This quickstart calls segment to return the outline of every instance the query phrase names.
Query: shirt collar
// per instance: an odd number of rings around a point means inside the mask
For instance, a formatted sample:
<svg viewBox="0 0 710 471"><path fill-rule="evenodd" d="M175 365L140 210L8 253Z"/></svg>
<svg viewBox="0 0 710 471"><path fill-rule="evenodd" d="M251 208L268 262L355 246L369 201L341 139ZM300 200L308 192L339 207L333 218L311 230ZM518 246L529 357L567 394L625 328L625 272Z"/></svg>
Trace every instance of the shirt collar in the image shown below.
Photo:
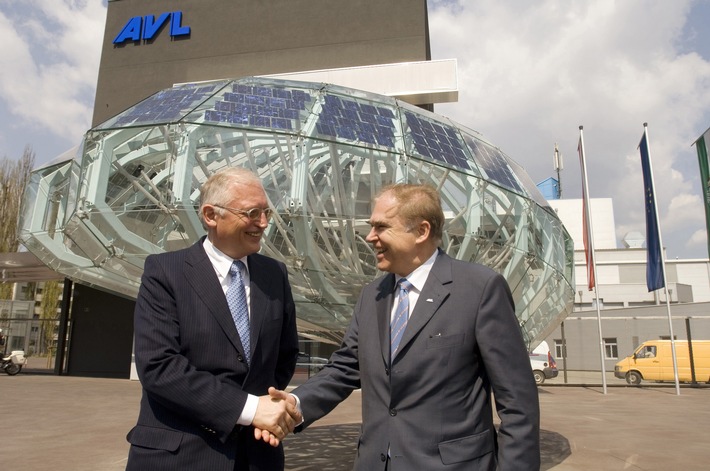
<svg viewBox="0 0 710 471"><path fill-rule="evenodd" d="M405 277L419 293L420 293L428 277L438 254L438 248L425 262ZM402 277L398 275L395 275L395 285Z"/></svg>
<svg viewBox="0 0 710 471"><path fill-rule="evenodd" d="M215 247L208 237L204 239L203 246L207 255L219 276L223 279L229 275L229 271L234 260ZM240 258L243 263L248 274L247 256Z"/></svg>

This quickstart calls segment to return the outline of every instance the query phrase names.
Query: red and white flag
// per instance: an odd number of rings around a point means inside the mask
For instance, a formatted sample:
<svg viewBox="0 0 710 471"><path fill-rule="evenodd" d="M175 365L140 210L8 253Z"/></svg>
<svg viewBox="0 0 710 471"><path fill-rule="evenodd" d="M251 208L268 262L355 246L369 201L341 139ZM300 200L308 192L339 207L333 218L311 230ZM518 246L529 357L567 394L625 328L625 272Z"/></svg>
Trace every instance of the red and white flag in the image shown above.
<svg viewBox="0 0 710 471"><path fill-rule="evenodd" d="M594 260L593 239L591 229L590 207L588 189L586 164L584 154L583 130L580 125L580 134L578 146L578 152L580 160L580 166L582 173L582 188L583 230L583 240L587 269L588 290L592 291L595 285L594 268Z"/></svg>

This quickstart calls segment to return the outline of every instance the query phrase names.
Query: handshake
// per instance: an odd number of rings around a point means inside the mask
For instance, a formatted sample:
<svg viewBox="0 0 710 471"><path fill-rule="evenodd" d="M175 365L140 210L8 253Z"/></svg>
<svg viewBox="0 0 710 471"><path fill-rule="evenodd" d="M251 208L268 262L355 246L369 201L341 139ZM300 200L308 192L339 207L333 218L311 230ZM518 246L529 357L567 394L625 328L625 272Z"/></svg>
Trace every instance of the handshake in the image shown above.
<svg viewBox="0 0 710 471"><path fill-rule="evenodd" d="M292 432L296 426L302 422L303 418L297 407L295 398L284 391L271 387L268 389L268 395L260 396L255 416L252 422L255 439L264 441L272 446L276 447L285 436Z"/></svg>

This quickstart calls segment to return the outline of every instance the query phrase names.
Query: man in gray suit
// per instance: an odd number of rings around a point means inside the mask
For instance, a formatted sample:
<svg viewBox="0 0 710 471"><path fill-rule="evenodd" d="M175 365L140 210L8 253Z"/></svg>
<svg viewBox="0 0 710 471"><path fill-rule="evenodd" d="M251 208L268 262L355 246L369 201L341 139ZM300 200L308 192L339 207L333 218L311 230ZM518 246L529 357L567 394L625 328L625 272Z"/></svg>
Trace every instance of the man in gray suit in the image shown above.
<svg viewBox="0 0 710 471"><path fill-rule="evenodd" d="M510 289L502 276L481 265L454 260L439 250L444 218L438 193L429 186L400 184L385 188L375 200L367 240L374 248L378 269L390 273L365 287L355 308L351 324L340 349L331 356L329 365L290 395L271 389L273 397L299 401L306 427L329 412L355 389L362 388L362 426L354 468L362 471L461 470L538 470L540 465L538 397L526 349L515 314ZM493 426L493 400L500 420L498 432Z"/></svg>
<svg viewBox="0 0 710 471"><path fill-rule="evenodd" d="M296 425L290 413L301 419L294 407L274 400L266 392L270 385L286 388L294 372L298 351L295 310L285 264L258 254L260 241L272 213L259 178L245 169L231 168L212 175L202 187L200 215L208 236L187 249L147 257L135 310L135 358L143 392L137 425L129 433L127 439L131 444L127 466L128 470L251 470L284 470L283 448L277 442ZM270 443L254 439L254 427L270 431Z"/></svg>

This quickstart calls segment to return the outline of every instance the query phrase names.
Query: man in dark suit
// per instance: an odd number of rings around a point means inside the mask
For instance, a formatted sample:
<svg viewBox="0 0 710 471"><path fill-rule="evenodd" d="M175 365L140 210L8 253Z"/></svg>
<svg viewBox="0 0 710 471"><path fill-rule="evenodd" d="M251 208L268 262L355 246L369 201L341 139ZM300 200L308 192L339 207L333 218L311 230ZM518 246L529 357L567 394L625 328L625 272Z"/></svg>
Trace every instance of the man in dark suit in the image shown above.
<svg viewBox="0 0 710 471"><path fill-rule="evenodd" d="M329 364L291 395L271 389L273 397L300 401L305 427L328 413L355 389L362 388L362 426L354 468L362 471L459 470L538 470L540 465L538 397L526 349L515 314L511 293L503 277L482 265L454 260L439 250L444 218L438 193L429 186L401 184L385 188L375 200L367 241L373 245L379 269L390 273L365 287L359 299L341 348L332 355ZM493 400L501 423L497 433L493 421Z"/></svg>
<svg viewBox="0 0 710 471"><path fill-rule="evenodd" d="M138 422L126 437L131 444L127 466L128 470L284 470L283 447L277 442L295 427L294 416L301 420L293 405L271 399L266 392L270 385L286 388L294 372L298 351L295 309L285 264L258 254L260 241L271 214L261 181L246 169L232 168L213 174L202 187L200 216L208 235L187 249L147 257L135 311L135 360L143 391ZM255 439L254 428L268 430L271 443Z"/></svg>

